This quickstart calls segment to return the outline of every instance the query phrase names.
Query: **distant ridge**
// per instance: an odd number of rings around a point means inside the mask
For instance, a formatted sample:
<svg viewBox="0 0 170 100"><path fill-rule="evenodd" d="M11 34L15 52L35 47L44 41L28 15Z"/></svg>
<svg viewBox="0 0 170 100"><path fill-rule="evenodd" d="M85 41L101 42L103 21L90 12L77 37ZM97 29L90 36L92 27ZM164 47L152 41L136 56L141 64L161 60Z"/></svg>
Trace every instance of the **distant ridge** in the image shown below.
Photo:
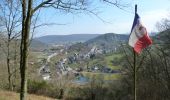
<svg viewBox="0 0 170 100"><path fill-rule="evenodd" d="M88 40L96 37L102 34L74 34L70 35L48 35L36 38L34 39L37 40L43 43L50 44L61 44L73 42L84 42Z"/></svg>
<svg viewBox="0 0 170 100"><path fill-rule="evenodd" d="M128 41L129 35L125 34L121 34L111 33L107 33L102 35L101 35L95 38L89 40L85 42L86 44L99 43L110 43L119 41L123 42Z"/></svg>
<svg viewBox="0 0 170 100"><path fill-rule="evenodd" d="M40 51L45 49L49 47L48 46L46 43L43 43L40 41L34 39L32 40L31 41L30 46L31 50L36 51Z"/></svg>
<svg viewBox="0 0 170 100"><path fill-rule="evenodd" d="M103 34L89 40L85 42L80 44L80 43L75 44L71 46L70 45L70 50L74 51L75 50L81 50L91 48L95 47L94 46L100 49L108 51L106 50L114 50L118 48L119 48L121 43L127 43L128 41L129 35L127 34L121 34L109 33L105 33L107 34Z"/></svg>
<svg viewBox="0 0 170 100"><path fill-rule="evenodd" d="M51 35L43 36L38 38L34 38L32 42L31 46L33 50L42 50L48 47L52 44L64 44L71 43L70 49L74 50L75 49L87 49L92 47L95 46L98 48L103 49L108 49L112 50L120 46L121 43L127 43L129 36L128 34L121 34L111 33L108 33L104 34L80 34L64 35ZM74 45L72 44L73 42L74 44Z"/></svg>

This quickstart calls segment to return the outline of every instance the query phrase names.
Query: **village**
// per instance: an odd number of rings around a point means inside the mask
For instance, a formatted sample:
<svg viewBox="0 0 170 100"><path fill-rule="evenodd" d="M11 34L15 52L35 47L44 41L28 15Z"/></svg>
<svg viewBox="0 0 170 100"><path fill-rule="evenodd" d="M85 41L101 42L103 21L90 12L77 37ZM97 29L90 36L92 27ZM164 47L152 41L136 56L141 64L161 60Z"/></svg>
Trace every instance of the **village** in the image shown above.
<svg viewBox="0 0 170 100"><path fill-rule="evenodd" d="M82 62L86 60L90 60L92 59L97 55L101 55L103 52L103 50L99 49L95 46L94 46L86 53L75 53L71 55L67 56L64 58L62 58L57 61L56 61L54 66L56 71L55 71L57 74L59 79L60 78L63 76L73 75L75 77L84 77L82 73L83 72L100 73L115 74L119 74L121 73L120 70L113 70L107 66L105 65L99 65L101 64L90 66L87 64L86 64L83 66L74 67L70 67L69 65L79 63L84 63ZM45 81L46 80L50 80L51 76L51 72L48 64L50 63L50 59L55 56L57 57L60 53L65 54L67 55L67 51L62 48L61 50L57 50L56 52L52 51L51 54L52 55L49 55L44 65L39 69L39 73Z"/></svg>

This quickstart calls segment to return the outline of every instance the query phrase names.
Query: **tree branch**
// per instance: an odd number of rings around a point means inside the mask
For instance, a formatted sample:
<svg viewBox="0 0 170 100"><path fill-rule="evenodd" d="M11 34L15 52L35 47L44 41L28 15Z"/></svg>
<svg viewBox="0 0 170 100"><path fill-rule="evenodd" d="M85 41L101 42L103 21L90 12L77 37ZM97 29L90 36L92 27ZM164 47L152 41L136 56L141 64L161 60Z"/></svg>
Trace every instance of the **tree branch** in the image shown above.
<svg viewBox="0 0 170 100"><path fill-rule="evenodd" d="M52 0L47 0L41 3L36 7L33 9L32 13L33 13L42 7L47 4L54 4L49 2L54 1Z"/></svg>

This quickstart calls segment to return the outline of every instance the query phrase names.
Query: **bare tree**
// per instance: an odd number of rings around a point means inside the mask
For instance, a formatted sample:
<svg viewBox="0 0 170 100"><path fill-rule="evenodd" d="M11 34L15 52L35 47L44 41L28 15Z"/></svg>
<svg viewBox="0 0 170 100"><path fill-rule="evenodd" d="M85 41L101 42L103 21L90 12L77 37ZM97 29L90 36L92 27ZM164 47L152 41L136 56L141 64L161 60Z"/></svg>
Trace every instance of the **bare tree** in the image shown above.
<svg viewBox="0 0 170 100"><path fill-rule="evenodd" d="M20 34L20 32L16 29L20 26L21 22L20 23L21 18L21 14L19 10L20 4L18 0L2 0L0 3L0 13L1 21L1 25L0 27L2 32L6 37L3 39L6 47L4 51L6 55L6 61L8 73L8 82L9 86L8 84L10 90L13 90L12 80L11 82L12 75L14 70L10 67L12 67L10 63L11 63L12 56L11 53L12 48L11 47L13 41L15 41L15 40Z"/></svg>

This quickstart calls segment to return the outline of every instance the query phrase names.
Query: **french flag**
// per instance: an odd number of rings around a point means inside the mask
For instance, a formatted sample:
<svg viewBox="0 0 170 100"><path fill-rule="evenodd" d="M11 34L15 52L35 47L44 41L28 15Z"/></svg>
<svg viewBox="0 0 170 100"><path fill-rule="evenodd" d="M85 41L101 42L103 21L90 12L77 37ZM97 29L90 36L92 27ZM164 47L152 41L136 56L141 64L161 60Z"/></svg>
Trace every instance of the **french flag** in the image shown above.
<svg viewBox="0 0 170 100"><path fill-rule="evenodd" d="M133 24L131 31L131 33L129 39L129 44L132 48L133 47L134 50L138 55L142 50L143 49L152 44L152 41L147 32L146 28L142 25L139 15L136 13L135 12L135 16Z"/></svg>

